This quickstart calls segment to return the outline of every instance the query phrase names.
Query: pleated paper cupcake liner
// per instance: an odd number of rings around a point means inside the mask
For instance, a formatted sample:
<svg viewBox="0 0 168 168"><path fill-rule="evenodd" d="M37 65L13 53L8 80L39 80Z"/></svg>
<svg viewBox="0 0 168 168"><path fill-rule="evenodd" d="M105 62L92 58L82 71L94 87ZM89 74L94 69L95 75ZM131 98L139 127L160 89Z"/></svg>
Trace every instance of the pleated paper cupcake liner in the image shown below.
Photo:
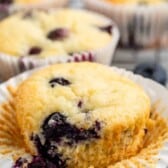
<svg viewBox="0 0 168 168"><path fill-rule="evenodd" d="M148 168L146 167L153 168L164 168L168 165L167 161L168 153L168 125L167 121L168 117L168 92L165 88L158 84L148 79L135 75L131 72L126 71L122 69L112 68L112 70L118 73L122 76L124 76L134 81L141 86L142 86L149 96L152 102L151 119L155 121L156 124L152 127L149 126L148 130L143 143L143 148L137 155L108 166L108 168ZM6 82L0 85L0 105L1 103L0 117L0 162L2 166L1 168L11 168L14 163L17 159L21 157L25 157L25 158L29 157L29 152L28 154L23 141L23 137L21 136L19 128L17 124L15 112L15 106L13 100L16 90L20 83L29 77L36 70L32 70L24 73L18 76L13 78ZM94 168L92 165L88 168Z"/></svg>
<svg viewBox="0 0 168 168"><path fill-rule="evenodd" d="M145 47L155 48L160 47L162 38L167 27L167 25L168 9L167 11L168 6L165 2L165 4L155 5L148 5L150 6L140 5L142 6L127 4L129 5L116 5L109 2L109 3L104 0L84 0L86 7L92 10L102 13L111 18L118 24L121 33L120 46L126 48L132 47L137 48L147 48Z"/></svg>
<svg viewBox="0 0 168 168"><path fill-rule="evenodd" d="M94 53L88 52L85 52L81 53L77 53L72 55L74 56L63 56L49 57L45 59L30 57L24 57L16 58L16 57L3 54L0 54L0 62L1 66L0 77L2 80L6 80L11 77L16 75L22 72L33 69L39 67L52 64L59 63L74 62L89 61L91 62L95 60L95 56Z"/></svg>
<svg viewBox="0 0 168 168"><path fill-rule="evenodd" d="M73 55L69 56L54 56L45 58L31 57L32 56L22 57L18 58L13 56L2 53L0 53L0 62L1 68L0 75L0 79L4 81L10 78L11 77L16 75L24 71L43 66L51 64L59 63L72 62L91 61L98 62L103 64L110 65L112 61L115 50L119 40L119 31L118 29L113 22L105 17L102 18L104 18L106 23L111 24L113 25L112 30L111 40L109 44L102 48L95 50L85 52L75 53Z"/></svg>
<svg viewBox="0 0 168 168"><path fill-rule="evenodd" d="M144 147L137 155L130 158L117 163L114 165L109 166L108 168L118 168L122 167L127 168L131 168L135 167L140 168L147 168L145 167L153 168L157 168L157 164L160 158L159 158L158 154L161 148L164 149L163 146L166 141L167 139L168 141L168 129L167 122L157 113L159 112L154 110L157 110L153 108L152 113L153 111L153 116L151 116L151 120L152 118L156 123L154 127L150 130L148 130L148 132L145 138L144 139L144 143L143 147Z"/></svg>

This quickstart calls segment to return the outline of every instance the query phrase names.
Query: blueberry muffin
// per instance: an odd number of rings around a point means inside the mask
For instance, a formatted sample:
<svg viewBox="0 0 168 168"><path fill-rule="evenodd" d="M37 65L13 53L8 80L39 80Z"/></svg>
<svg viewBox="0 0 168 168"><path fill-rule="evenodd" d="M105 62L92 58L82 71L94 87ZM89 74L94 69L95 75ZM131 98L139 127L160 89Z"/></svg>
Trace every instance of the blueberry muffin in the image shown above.
<svg viewBox="0 0 168 168"><path fill-rule="evenodd" d="M27 163L30 167L36 165L37 163L47 167L51 165L55 168L75 168L87 168L90 166L97 168L104 168L122 159L127 158L135 154L141 149L143 140L149 120L150 110L150 101L144 90L133 82L121 76L114 72L108 67L94 63L84 63L79 63L59 64L47 67L35 73L21 84L17 91L15 100L17 120L27 148L34 157L31 163Z"/></svg>
<svg viewBox="0 0 168 168"><path fill-rule="evenodd" d="M111 37L110 28L106 30L106 22L102 18L95 15L90 14L84 11L79 10L63 9L65 10L52 11L48 12L42 11L35 11L31 13L26 14L24 13L20 13L7 18L0 23L0 52L10 55L13 57L19 57L26 56L43 58L62 55L64 56L75 52L88 51L104 47L111 41Z"/></svg>

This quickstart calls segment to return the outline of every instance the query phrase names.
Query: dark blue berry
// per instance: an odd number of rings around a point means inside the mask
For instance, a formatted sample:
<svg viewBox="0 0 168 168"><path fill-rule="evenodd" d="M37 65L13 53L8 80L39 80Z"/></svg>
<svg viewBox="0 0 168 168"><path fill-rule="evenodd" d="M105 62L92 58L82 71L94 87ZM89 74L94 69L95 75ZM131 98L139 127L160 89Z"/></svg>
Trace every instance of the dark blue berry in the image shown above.
<svg viewBox="0 0 168 168"><path fill-rule="evenodd" d="M83 102L80 100L78 103L78 107L81 108L82 108Z"/></svg>
<svg viewBox="0 0 168 168"><path fill-rule="evenodd" d="M31 139L34 142L39 154L39 159L41 159L41 163L43 166L45 162L45 168L65 168L66 166L65 161L62 160L62 155L57 152L57 147L52 145L50 141L48 140L46 140L44 144L42 144L38 135L34 135L36 136L32 136ZM36 165L36 161L38 158L37 159L32 161L31 166L32 164Z"/></svg>
<svg viewBox="0 0 168 168"><path fill-rule="evenodd" d="M110 34L111 36L112 34L113 25L107 25L109 26L99 27L100 29L101 30L106 32Z"/></svg>
<svg viewBox="0 0 168 168"><path fill-rule="evenodd" d="M68 37L69 35L69 30L65 28L57 28L48 33L47 38L54 41L57 40L62 40Z"/></svg>
<svg viewBox="0 0 168 168"><path fill-rule="evenodd" d="M35 156L32 161L32 162L28 164L28 168L66 168L66 162L68 158L66 159L61 156L63 155L58 152L58 145L63 144L68 146L83 142L83 141L87 141L100 138L99 132L101 128L100 122L96 121L95 122L92 127L88 129L80 128L79 128L72 124L68 123L67 118L62 114L58 112L55 112L48 116L45 120L42 126L42 132L41 132L45 139L45 142L42 144L40 139L38 135L32 135L30 138L34 143L38 151L39 156Z"/></svg>
<svg viewBox="0 0 168 168"><path fill-rule="evenodd" d="M31 48L30 49L28 53L28 55L36 55L41 53L42 51L42 49L40 47L36 46L35 46Z"/></svg>
<svg viewBox="0 0 168 168"><path fill-rule="evenodd" d="M45 121L42 127L43 129L43 133L46 139L51 140L56 142L60 142L62 139L67 138L66 143L71 144L78 143L81 141L95 139L99 138L99 133L98 133L100 129L100 123L96 121L92 127L88 129L78 128L75 125L68 123L66 117L60 113L56 112L49 116Z"/></svg>
<svg viewBox="0 0 168 168"><path fill-rule="evenodd" d="M61 77L59 78L55 78L49 81L49 85L50 83L51 87L55 87L55 85L60 84L58 85L67 86L71 84L68 80Z"/></svg>

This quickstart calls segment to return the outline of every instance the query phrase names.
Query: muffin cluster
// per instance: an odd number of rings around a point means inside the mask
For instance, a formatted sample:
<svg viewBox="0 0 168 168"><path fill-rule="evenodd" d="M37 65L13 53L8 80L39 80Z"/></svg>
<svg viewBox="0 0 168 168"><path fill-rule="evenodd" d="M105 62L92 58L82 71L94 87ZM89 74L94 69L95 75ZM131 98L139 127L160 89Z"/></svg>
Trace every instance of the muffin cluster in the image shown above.
<svg viewBox="0 0 168 168"><path fill-rule="evenodd" d="M44 164L47 168L50 164L56 167L77 168L81 167L86 168L92 166L96 168L101 167L105 167L118 161L129 157L136 154L142 147L143 143L143 139L146 133L148 123L150 122L150 100L143 90L133 82L119 75L106 66L92 63L72 63L55 65L43 69L35 73L21 84L17 90L15 102L16 108L17 121L24 139L25 145L29 152L34 156L31 162L27 161L25 165L36 165L38 159L38 164ZM18 160L15 167L23 161Z"/></svg>

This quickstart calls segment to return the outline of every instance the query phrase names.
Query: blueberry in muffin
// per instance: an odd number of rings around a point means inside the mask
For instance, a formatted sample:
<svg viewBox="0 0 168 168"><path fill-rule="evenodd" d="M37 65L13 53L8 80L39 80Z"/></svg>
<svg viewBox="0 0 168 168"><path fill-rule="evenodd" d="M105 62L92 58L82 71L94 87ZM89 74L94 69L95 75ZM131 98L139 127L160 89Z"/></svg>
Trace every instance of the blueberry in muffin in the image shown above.
<svg viewBox="0 0 168 168"><path fill-rule="evenodd" d="M50 166L56 168L81 168L79 167L87 168L92 165L96 168L100 167L104 168L111 164L136 154L141 148L143 144L143 139L145 135L145 131L150 120L150 101L143 89L133 82L119 75L108 67L93 63L79 63L59 64L47 67L35 73L21 84L17 91L15 100L17 120L27 148L33 156L32 161L25 163L30 167L36 165L38 160L41 167L50 168Z"/></svg>

